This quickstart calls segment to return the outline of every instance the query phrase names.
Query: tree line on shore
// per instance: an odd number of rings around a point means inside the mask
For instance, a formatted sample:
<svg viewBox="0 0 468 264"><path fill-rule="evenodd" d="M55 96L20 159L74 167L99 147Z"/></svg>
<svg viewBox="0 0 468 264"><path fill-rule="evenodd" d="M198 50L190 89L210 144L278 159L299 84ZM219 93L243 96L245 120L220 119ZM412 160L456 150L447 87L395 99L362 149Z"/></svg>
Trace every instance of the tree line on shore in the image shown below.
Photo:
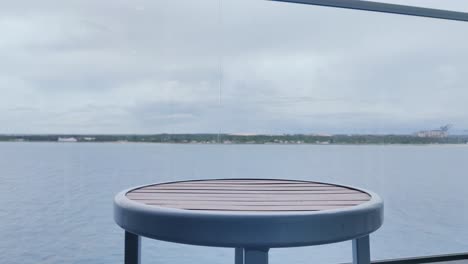
<svg viewBox="0 0 468 264"><path fill-rule="evenodd" d="M132 142L165 143L182 143L205 144L468 144L468 135L454 135L442 138L434 137L419 137L415 135L318 135L296 134L272 135L244 135L222 134L164 134L142 135L79 135L69 134L67 135L0 135L0 141L6 141L49 142L54 142L58 141L71 142Z"/></svg>

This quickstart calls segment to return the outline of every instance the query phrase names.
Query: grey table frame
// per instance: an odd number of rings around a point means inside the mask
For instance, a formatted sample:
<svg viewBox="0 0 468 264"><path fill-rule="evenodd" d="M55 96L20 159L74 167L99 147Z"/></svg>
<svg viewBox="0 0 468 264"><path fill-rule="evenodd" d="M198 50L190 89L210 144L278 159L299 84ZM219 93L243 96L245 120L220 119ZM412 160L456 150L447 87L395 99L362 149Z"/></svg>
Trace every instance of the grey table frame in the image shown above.
<svg viewBox="0 0 468 264"><path fill-rule="evenodd" d="M146 205L129 199L125 195L130 191L147 185L143 185L125 190L116 195L114 201L114 221L125 230L125 264L139 264L141 260L140 254L141 246L141 236L164 241L187 244L216 247L226 247L235 248L235 264L268 264L268 252L270 248L306 246L318 245L352 240L354 264L370 264L370 249L369 234L378 229L383 223L383 201L376 193L357 188L350 187L367 193L371 196L370 200L359 205L345 208L320 211L254 212L222 211L194 211Z"/></svg>

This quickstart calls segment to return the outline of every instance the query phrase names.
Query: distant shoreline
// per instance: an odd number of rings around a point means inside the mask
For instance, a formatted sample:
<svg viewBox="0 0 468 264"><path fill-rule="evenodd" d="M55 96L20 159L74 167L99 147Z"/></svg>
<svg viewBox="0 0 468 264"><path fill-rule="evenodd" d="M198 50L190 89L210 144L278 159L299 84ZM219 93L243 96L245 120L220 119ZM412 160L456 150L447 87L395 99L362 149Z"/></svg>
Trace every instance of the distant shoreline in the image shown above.
<svg viewBox="0 0 468 264"><path fill-rule="evenodd" d="M52 141L24 141L20 142L10 141L0 141L0 144L4 143L9 144L45 144L68 145L89 145L93 144L114 145L128 145L132 144L151 145L170 145L211 146L313 146L334 147L343 146L341 147L363 146L374 146L391 147L389 146L398 147L410 146L419 147L441 147L445 146L462 147L468 147L468 143L444 143L440 144L436 143L424 144L414 144L410 143L400 144L396 143L388 144L374 144L370 143L366 144L357 143L355 144L351 143L347 144L315 144L311 143L293 144L272 144L264 143L266 144L254 143L237 143L233 144L217 143L212 143L208 144L202 143L172 143L150 142L85 142L67 143Z"/></svg>
<svg viewBox="0 0 468 264"><path fill-rule="evenodd" d="M336 135L304 134L264 135L260 134L250 135L224 134L164 134L142 135L90 135L68 134L57 134L53 135L0 135L0 142L46 142L69 143L149 143L176 144L191 144L195 145L200 144L212 145L216 144L231 145L229 144L260 145L464 145L468 144L468 135L451 135L443 137L423 137L416 135Z"/></svg>

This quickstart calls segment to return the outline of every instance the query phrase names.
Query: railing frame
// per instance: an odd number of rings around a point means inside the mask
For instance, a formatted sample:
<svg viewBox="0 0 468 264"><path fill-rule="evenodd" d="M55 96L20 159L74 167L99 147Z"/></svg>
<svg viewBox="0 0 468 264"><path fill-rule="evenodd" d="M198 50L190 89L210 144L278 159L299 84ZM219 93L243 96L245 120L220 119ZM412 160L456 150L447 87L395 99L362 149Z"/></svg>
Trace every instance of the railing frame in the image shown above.
<svg viewBox="0 0 468 264"><path fill-rule="evenodd" d="M329 7L351 9L366 11L386 13L414 16L432 18L468 22L468 13L462 12L438 9L404 5L393 4L378 2L358 0L271 0L269 1L285 2Z"/></svg>
<svg viewBox="0 0 468 264"><path fill-rule="evenodd" d="M433 263L446 262L462 260L468 260L468 252L466 253L449 254L441 255L426 256L420 257L405 258L395 259L382 260L376 261L372 261L372 263L379 264L414 264Z"/></svg>

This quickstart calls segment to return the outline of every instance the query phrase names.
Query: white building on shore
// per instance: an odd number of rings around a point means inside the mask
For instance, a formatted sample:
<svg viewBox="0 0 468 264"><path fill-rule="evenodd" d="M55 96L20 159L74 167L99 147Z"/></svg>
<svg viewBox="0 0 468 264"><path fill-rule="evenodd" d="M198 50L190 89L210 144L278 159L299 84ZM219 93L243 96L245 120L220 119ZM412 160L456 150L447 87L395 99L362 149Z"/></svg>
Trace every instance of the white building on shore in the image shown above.
<svg viewBox="0 0 468 264"><path fill-rule="evenodd" d="M60 137L56 140L59 142L78 142L78 140L76 138L72 137Z"/></svg>
<svg viewBox="0 0 468 264"><path fill-rule="evenodd" d="M420 131L415 134L419 137L426 138L444 138L448 136L448 132L447 131L437 130L429 130L427 131Z"/></svg>

